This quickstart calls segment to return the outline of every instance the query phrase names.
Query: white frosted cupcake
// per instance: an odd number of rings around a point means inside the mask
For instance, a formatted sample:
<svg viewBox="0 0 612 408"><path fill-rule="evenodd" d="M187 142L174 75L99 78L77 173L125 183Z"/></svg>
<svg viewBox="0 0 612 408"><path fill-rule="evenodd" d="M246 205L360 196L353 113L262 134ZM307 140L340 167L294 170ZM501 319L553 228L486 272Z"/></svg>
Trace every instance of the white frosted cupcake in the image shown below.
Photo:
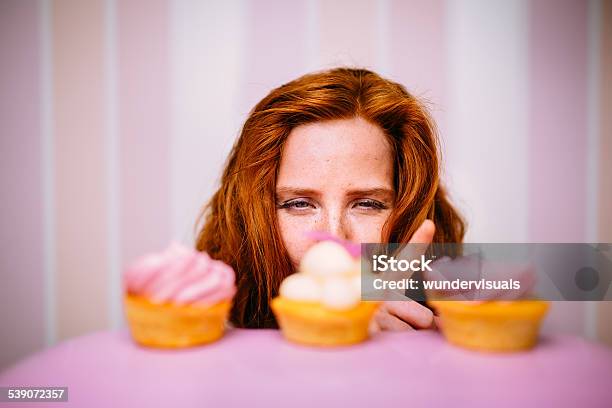
<svg viewBox="0 0 612 408"><path fill-rule="evenodd" d="M378 305L377 302L361 302L360 284L361 286L359 257L355 257L340 243L328 240L317 243L309 249L302 259L298 272L287 277L280 286L280 295L272 301L271 305L284 336L289 340L299 343L322 346L349 345L367 340L369 323Z"/></svg>

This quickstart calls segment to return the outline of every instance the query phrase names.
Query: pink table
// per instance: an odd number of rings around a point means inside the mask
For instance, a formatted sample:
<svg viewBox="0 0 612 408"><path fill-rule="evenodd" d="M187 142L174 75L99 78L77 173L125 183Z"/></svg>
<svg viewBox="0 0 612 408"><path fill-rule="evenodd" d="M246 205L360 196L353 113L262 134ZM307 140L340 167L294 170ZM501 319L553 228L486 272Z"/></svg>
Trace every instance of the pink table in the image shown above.
<svg viewBox="0 0 612 408"><path fill-rule="evenodd" d="M133 343L126 331L101 332L70 340L26 359L0 374L0 386L69 386L69 403L29 403L34 406L117 407L134 407L301 406L305 407L444 406L527 406L612 407L612 350L578 338L562 336L543 338L538 348L530 352L509 355L483 354L464 350L448 345L438 333L429 331L382 333L362 345L332 350L313 349L289 344L275 330L232 330L220 341L212 345L180 351L163 351L140 348ZM27 403L17 403L15 407L25 407Z"/></svg>

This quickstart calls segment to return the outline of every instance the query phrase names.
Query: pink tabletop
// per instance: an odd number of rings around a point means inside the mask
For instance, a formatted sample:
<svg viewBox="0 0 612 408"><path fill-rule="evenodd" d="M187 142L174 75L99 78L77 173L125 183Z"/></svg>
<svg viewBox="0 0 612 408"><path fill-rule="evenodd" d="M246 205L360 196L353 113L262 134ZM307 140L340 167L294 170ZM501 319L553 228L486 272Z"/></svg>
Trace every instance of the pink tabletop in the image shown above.
<svg viewBox="0 0 612 408"><path fill-rule="evenodd" d="M0 386L68 386L69 403L29 403L34 406L117 407L134 407L301 406L305 407L416 406L527 406L612 407L612 350L575 337L559 336L542 338L536 350L515 354L482 354L457 348L446 343L439 333L430 331L383 333L360 345L332 350L303 347L285 342L277 330L232 330L220 341L211 345L179 351L165 351L142 348L134 344L126 331L100 332L67 341L24 360L0 374ZM16 403L15 407L25 407L27 403Z"/></svg>

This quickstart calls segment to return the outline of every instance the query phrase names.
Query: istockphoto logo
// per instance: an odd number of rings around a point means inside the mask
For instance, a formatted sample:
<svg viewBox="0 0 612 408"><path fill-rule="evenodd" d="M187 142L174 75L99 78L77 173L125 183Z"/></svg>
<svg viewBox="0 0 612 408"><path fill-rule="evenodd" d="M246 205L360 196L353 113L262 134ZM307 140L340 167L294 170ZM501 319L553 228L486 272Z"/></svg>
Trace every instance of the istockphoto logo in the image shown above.
<svg viewBox="0 0 612 408"><path fill-rule="evenodd" d="M392 256L382 255L373 255L372 258L373 271L376 272L399 271L403 272L407 271L411 271L415 272L420 271L432 271L430 265L433 259L426 259L426 255L422 255L417 259L396 259Z"/></svg>
<svg viewBox="0 0 612 408"><path fill-rule="evenodd" d="M612 245L575 243L563 244L507 244L472 243L468 244L434 244L427 246L420 244L362 244L362 300L412 299L417 300L477 300L500 299L532 299L582 301L612 300Z"/></svg>

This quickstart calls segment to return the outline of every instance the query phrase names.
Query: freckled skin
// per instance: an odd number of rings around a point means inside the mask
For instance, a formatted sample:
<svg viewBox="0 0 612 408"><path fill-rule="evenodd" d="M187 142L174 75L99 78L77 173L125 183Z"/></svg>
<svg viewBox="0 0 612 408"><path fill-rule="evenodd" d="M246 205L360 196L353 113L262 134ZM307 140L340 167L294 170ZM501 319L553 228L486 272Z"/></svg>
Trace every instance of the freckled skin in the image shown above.
<svg viewBox="0 0 612 408"><path fill-rule="evenodd" d="M393 161L391 149L381 128L361 118L357 118L320 122L299 126L290 133L283 152L277 182L277 215L283 240L293 263L298 266L301 257L313 243L304 235L309 230L325 231L341 238L355 242L380 242L382 228L389 215L393 205ZM284 191L289 188L312 190L305 193L301 191ZM375 188L387 190L387 193L367 191ZM288 202L293 204L288 207L281 207ZM355 194L359 190L368 194Z"/></svg>
<svg viewBox="0 0 612 408"><path fill-rule="evenodd" d="M299 126L292 130L285 145L278 174L276 195L277 215L282 238L293 264L297 267L305 252L313 243L305 234L309 231L325 231L343 239L358 243L382 241L382 228L393 207L395 198L392 186L393 174L393 158L391 149L381 128L361 118L348 119L320 122ZM371 330L406 330L435 327L433 312L414 301L399 302L384 302L377 311L371 323ZM435 230L433 223L427 219L412 237L411 242L431 243Z"/></svg>

